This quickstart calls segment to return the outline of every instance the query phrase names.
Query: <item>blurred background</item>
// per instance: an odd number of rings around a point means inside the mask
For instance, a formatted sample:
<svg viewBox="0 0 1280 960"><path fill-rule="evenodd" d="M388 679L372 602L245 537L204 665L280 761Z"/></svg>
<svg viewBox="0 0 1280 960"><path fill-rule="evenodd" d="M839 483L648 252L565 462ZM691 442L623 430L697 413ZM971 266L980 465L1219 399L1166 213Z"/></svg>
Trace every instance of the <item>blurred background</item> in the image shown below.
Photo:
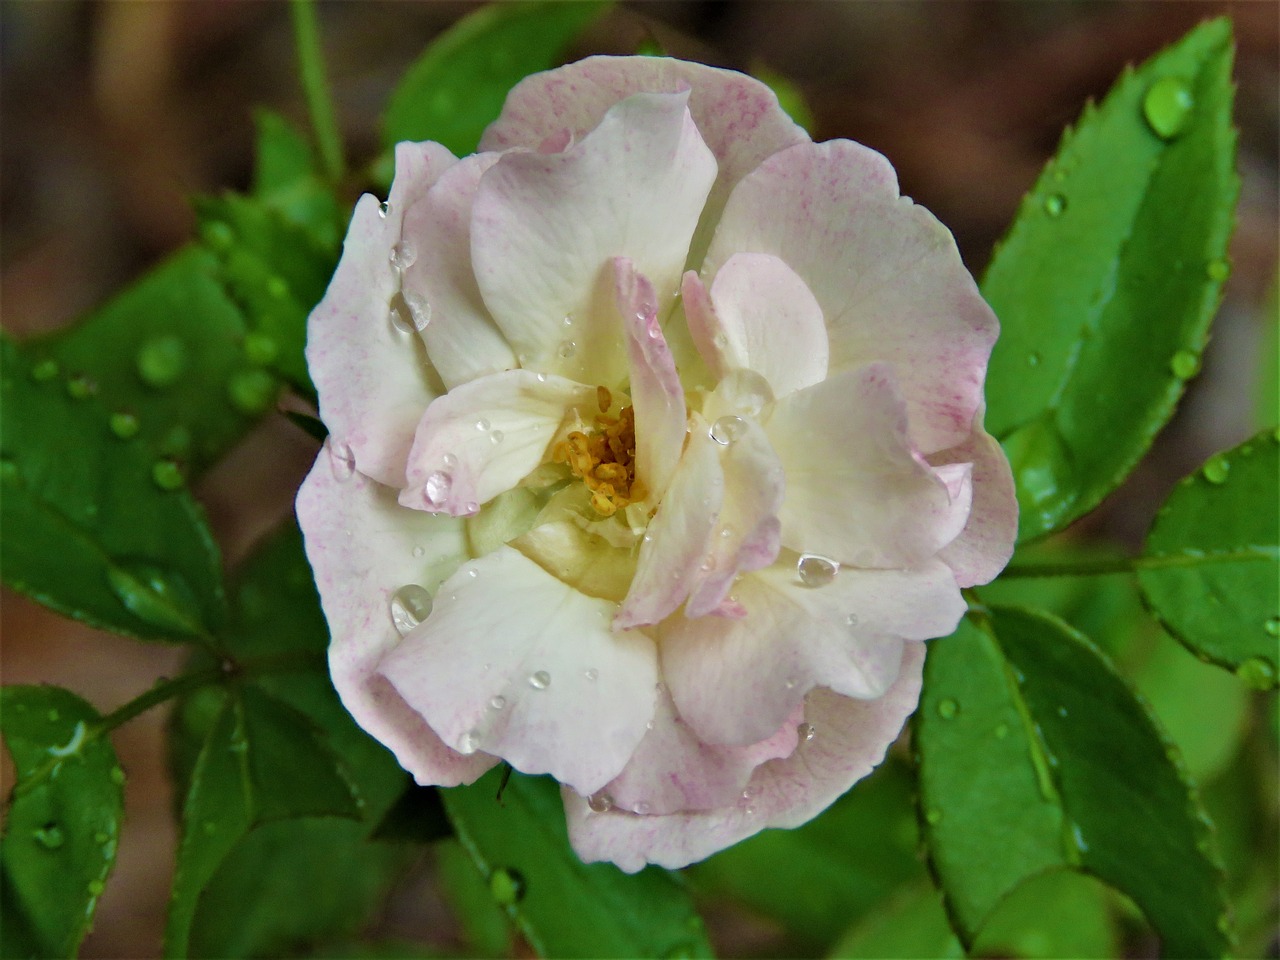
<svg viewBox="0 0 1280 960"><path fill-rule="evenodd" d="M849 136L882 151L897 168L904 191L931 209L953 230L969 267L979 274L1025 191L1087 99L1102 96L1127 63L1141 61L1206 17L1228 12L1235 20L1242 190L1227 293L1202 369L1176 417L1132 479L1076 532L1138 547L1157 506L1178 478L1257 429L1259 357L1276 351L1278 89L1280 85L1280 5L1273 2L856 2L658 1L621 4L591 28L566 59L593 53L630 53L645 45L711 64L777 73L795 83L813 114L815 140ZM72 322L193 235L190 196L249 184L255 105L269 106L306 128L287 5L239 0L168 2L4 2L0 4L0 309L6 331L22 338ZM157 957L176 841L163 747L164 710L155 710L119 730L115 740L128 775L128 815L117 868L82 954L87 957ZM375 155L380 111L396 81L432 38L477 5L459 2L401 3L322 3L320 17L330 76L349 157L359 164ZM4 683L54 682L70 687L106 711L180 668L180 654L72 625L6 590L0 610ZM315 454L314 442L276 416L201 481L199 491L231 565L290 511L293 493ZM388 935L457 943L425 855L378 922ZM707 920L724 954L776 954L785 940L766 919L711 901Z"/></svg>

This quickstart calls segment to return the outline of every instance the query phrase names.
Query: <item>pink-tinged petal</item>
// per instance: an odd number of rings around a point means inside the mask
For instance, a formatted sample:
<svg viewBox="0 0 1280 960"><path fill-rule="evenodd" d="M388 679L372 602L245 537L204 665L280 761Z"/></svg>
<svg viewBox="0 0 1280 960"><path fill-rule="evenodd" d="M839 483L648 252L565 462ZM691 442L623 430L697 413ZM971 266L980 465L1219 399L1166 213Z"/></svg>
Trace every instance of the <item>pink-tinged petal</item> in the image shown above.
<svg viewBox="0 0 1280 960"><path fill-rule="evenodd" d="M296 509L330 633L329 662L333 684L347 709L364 730L387 746L419 783L449 786L472 782L498 761L481 752L468 757L449 749L376 671L381 657L401 640L390 613L392 595L403 586L416 585L431 591L468 556L463 521L407 510L396 503L396 491L376 483L357 472L339 480L346 470L339 459L336 477L326 447L298 493Z"/></svg>
<svg viewBox="0 0 1280 960"><path fill-rule="evenodd" d="M684 601L712 544L712 535L725 493L725 482L717 445L701 430L693 433L673 479L642 539L635 574L629 591L614 620L614 629L626 629L659 622L675 611Z"/></svg>
<svg viewBox="0 0 1280 960"><path fill-rule="evenodd" d="M400 144L396 153L397 173L389 206L385 211L371 194L360 198L346 237L343 255L323 299L312 312L308 322L307 363L318 393L320 413L331 434L352 449L358 470L382 483L398 486L404 482L404 461L411 445L418 418L437 392L432 385L430 369L410 335L403 333L391 324L392 298L398 294L400 278L392 262L392 252L401 240L401 219L409 200L424 193L456 159L438 144Z"/></svg>
<svg viewBox="0 0 1280 960"><path fill-rule="evenodd" d="M697 572L696 583L686 606L685 616L693 618L715 613L723 606L739 574L768 567L777 558L781 545L780 509L784 501L785 480L783 467L760 426L749 418L743 418L735 427L735 437L727 447L723 447L722 464L725 480L724 506L716 520L715 535L711 537L709 548ZM731 607L725 613L735 613Z"/></svg>
<svg viewBox="0 0 1280 960"><path fill-rule="evenodd" d="M614 604L579 593L506 545L464 567L442 585L430 616L382 659L380 669L410 705L454 748L495 754L525 773L549 773L583 793L598 790L619 773L646 732L656 700L657 664L653 640L637 631L618 634L609 630Z"/></svg>
<svg viewBox="0 0 1280 960"><path fill-rule="evenodd" d="M652 283L663 303L674 295L698 218L717 167L686 109L688 94L637 94L611 108L595 129L563 153L550 155L517 151L507 153L482 177L473 208L472 256L483 300L524 366L614 388L625 376L625 355L613 307L613 257L628 257Z"/></svg>
<svg viewBox="0 0 1280 960"><path fill-rule="evenodd" d="M691 341L704 365L715 380L723 378L729 371L716 339L722 336L720 320L716 315L709 292L696 271L689 270L683 275L681 289L681 300Z"/></svg>
<svg viewBox="0 0 1280 960"><path fill-rule="evenodd" d="M458 516L472 515L483 504L517 484L547 459L548 447L561 426L580 409L588 417L596 411L596 390L560 377L513 369L473 380L434 400L422 416L408 460L407 483L400 500L405 506Z"/></svg>
<svg viewBox="0 0 1280 960"><path fill-rule="evenodd" d="M608 784L597 798L598 804L605 794L616 809L657 815L710 809L732 805L738 801L756 768L769 760L789 756L799 743L798 724L803 721L803 711L799 708L776 733L764 741L743 747L714 746L703 743L677 714L669 694L661 691L651 728L620 775Z"/></svg>
<svg viewBox="0 0 1280 960"><path fill-rule="evenodd" d="M595 128L613 104L639 92L664 93L689 92L689 109L700 132L719 165L718 175L708 197L690 262L699 263L708 237L734 185L770 155L790 145L809 141L807 134L781 109L773 92L764 84L741 73L673 59L598 56L526 78L510 92L500 118L486 131L480 149L536 148L551 129L567 128L579 139Z"/></svg>
<svg viewBox="0 0 1280 960"><path fill-rule="evenodd" d="M895 677L902 642L946 635L952 631L966 608L949 568L935 560L910 571L843 569L826 586L806 587L797 576L794 559L742 577L733 595L748 611L744 620L710 617L667 620L660 629L663 675L681 716L705 742L719 744L753 743L775 732L811 688L819 685L850 697L873 698L883 694Z"/></svg>
<svg viewBox="0 0 1280 960"><path fill-rule="evenodd" d="M782 544L801 553L816 554L859 567L905 567L935 555L959 530L945 484L912 452L908 439L907 412L896 386L893 368L882 362L836 375L819 384L781 398L766 414L763 426L786 471L787 494L781 510Z"/></svg>
<svg viewBox="0 0 1280 960"><path fill-rule="evenodd" d="M463 159L445 172L426 194L409 206L404 215L404 234L417 240L416 258L403 270L403 289L407 299L425 313L429 322L420 331L430 357L445 386L451 388L474 379L517 366L515 354L489 315L477 285L471 262L471 210L481 177L498 159L498 154L480 154Z"/></svg>
<svg viewBox="0 0 1280 960"><path fill-rule="evenodd" d="M731 256L744 250L778 255L803 279L821 307L830 337L830 367L833 373L879 360L894 363L910 416L911 437L916 447L926 455L964 442L980 404L987 360L999 326L960 258L951 234L925 209L900 196L894 171L881 155L849 140L795 146L772 156L738 185L726 206L703 268L704 277L719 269Z"/></svg>
<svg viewBox="0 0 1280 960"><path fill-rule="evenodd" d="M963 445L930 458L936 462L955 460L971 462L971 505L963 531L939 553L939 558L951 567L960 586L967 587L988 583L1002 571L1012 555L1017 532L1018 512L1013 479L1008 461L998 443L982 429L979 416L974 432ZM939 473L948 468L940 465Z"/></svg>
<svg viewBox="0 0 1280 960"><path fill-rule="evenodd" d="M665 493L680 458L686 432L686 404L679 374L658 322L655 290L647 277L636 271L633 261L620 257L613 260L616 304L625 333L630 374L630 391L635 418L637 475L648 487L650 501L657 502Z"/></svg>
<svg viewBox="0 0 1280 960"><path fill-rule="evenodd" d="M709 293L718 327L711 344L720 354L720 369L749 369L762 375L778 397L822 381L828 374L828 339L821 309L802 279L779 258L767 254L739 253L730 257L716 273Z"/></svg>
<svg viewBox="0 0 1280 960"><path fill-rule="evenodd" d="M805 717L814 734L788 757L765 763L756 770L742 798L735 804L708 811L643 817L618 810L599 814L591 809L586 798L562 787L571 844L584 861L610 861L632 874L651 862L673 870L702 859L768 827L792 828L810 820L876 767L918 703L924 654L923 645L907 644L895 685L876 700L848 699L826 690L814 690L805 705Z"/></svg>

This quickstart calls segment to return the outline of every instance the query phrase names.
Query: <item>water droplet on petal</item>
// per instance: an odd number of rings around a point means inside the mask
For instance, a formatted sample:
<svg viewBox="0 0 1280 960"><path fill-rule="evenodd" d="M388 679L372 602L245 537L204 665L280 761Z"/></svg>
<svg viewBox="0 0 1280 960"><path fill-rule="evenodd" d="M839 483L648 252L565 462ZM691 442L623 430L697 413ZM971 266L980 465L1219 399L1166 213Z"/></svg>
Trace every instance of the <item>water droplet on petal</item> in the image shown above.
<svg viewBox="0 0 1280 960"><path fill-rule="evenodd" d="M507 701L502 695L497 695L492 697L489 703L491 709L498 710L505 708Z"/></svg>
<svg viewBox="0 0 1280 960"><path fill-rule="evenodd" d="M505 436L501 430L493 430L490 435L490 440L494 445L498 445L504 440Z"/></svg>
<svg viewBox="0 0 1280 960"><path fill-rule="evenodd" d="M417 259L417 249L411 241L403 239L392 248L389 259L392 267L398 270L404 270L411 266Z"/></svg>
<svg viewBox="0 0 1280 960"><path fill-rule="evenodd" d="M477 579L479 575L479 571L474 568L468 568L467 573L468 577L472 579Z"/></svg>
<svg viewBox="0 0 1280 960"><path fill-rule="evenodd" d="M1221 454L1215 454L1204 464L1202 471L1206 480L1213 484L1223 484L1227 480L1230 468L1230 462Z"/></svg>
<svg viewBox="0 0 1280 960"><path fill-rule="evenodd" d="M835 578L839 571L839 563L823 556L810 554L802 554L797 563L797 575L802 584L808 587L820 587L830 584Z"/></svg>
<svg viewBox="0 0 1280 960"><path fill-rule="evenodd" d="M547 374L540 372L536 374L536 378L537 382L542 383L547 382Z"/></svg>
<svg viewBox="0 0 1280 960"><path fill-rule="evenodd" d="M746 421L741 417L733 415L719 417L710 427L709 436L716 443L727 446L742 436L747 427Z"/></svg>
<svg viewBox="0 0 1280 960"><path fill-rule="evenodd" d="M175 335L165 335L149 339L142 344L136 357L136 368L139 376L146 385L160 389L173 385L182 375L187 365L187 351L184 342Z"/></svg>
<svg viewBox="0 0 1280 960"><path fill-rule="evenodd" d="M130 439L138 434L140 427L140 422L134 414L119 412L111 415L109 422L111 432L117 437L124 440Z"/></svg>
<svg viewBox="0 0 1280 960"><path fill-rule="evenodd" d="M1175 138L1184 130L1191 117L1194 103L1190 87L1184 79L1170 76L1156 81L1148 90L1143 101L1143 114L1151 128L1161 139L1168 140Z"/></svg>
<svg viewBox="0 0 1280 960"><path fill-rule="evenodd" d="M481 432L487 432L491 426L490 422L484 418L480 418L476 420L474 425L477 430Z"/></svg>
<svg viewBox="0 0 1280 960"><path fill-rule="evenodd" d="M797 734L800 742L807 742L812 740L817 732L814 725L808 722L803 722L797 726Z"/></svg>
<svg viewBox="0 0 1280 960"><path fill-rule="evenodd" d="M845 621L847 626L851 628L857 627L860 621L858 616L856 613L852 613L847 616Z"/></svg>
<svg viewBox="0 0 1280 960"><path fill-rule="evenodd" d="M645 801L639 801L634 804L633 809L634 813L641 815L647 815L651 808L649 803Z"/></svg>
<svg viewBox="0 0 1280 960"><path fill-rule="evenodd" d="M329 439L328 446L331 470L334 478L340 482L350 479L355 469L355 456L350 446L344 442Z"/></svg>
<svg viewBox="0 0 1280 960"><path fill-rule="evenodd" d="M458 752L467 755L474 754L479 747L481 739L480 734L475 730L470 730L462 735L458 745Z"/></svg>
<svg viewBox="0 0 1280 960"><path fill-rule="evenodd" d="M959 704L953 699L948 698L942 700L938 703L937 710L939 716L943 719L950 719L956 716L959 710Z"/></svg>
<svg viewBox="0 0 1280 960"><path fill-rule="evenodd" d="M412 551L413 556L416 558L422 558L425 554L425 548L421 546L415 546Z"/></svg>
<svg viewBox="0 0 1280 960"><path fill-rule="evenodd" d="M594 682L599 678L598 670L594 668L589 668L584 673L585 678L590 682Z"/></svg>
<svg viewBox="0 0 1280 960"><path fill-rule="evenodd" d="M591 810L596 813L604 813L613 809L614 805L614 800L607 792L598 792L588 797L588 805Z"/></svg>
<svg viewBox="0 0 1280 960"><path fill-rule="evenodd" d="M1066 198L1060 194L1053 194L1045 198L1044 205L1045 212L1051 217L1057 217L1061 215L1066 208Z"/></svg>
<svg viewBox="0 0 1280 960"><path fill-rule="evenodd" d="M379 216L384 219L391 213L392 209L391 204L387 201L382 201L379 205Z"/></svg>
<svg viewBox="0 0 1280 960"><path fill-rule="evenodd" d="M423 500L429 510L438 511L442 509L447 501L452 485L452 476L446 472L437 470L428 475L423 486Z"/></svg>
<svg viewBox="0 0 1280 960"><path fill-rule="evenodd" d="M550 674L544 670L540 670L531 674L528 678L528 682L530 686L537 690L544 690L548 688L551 682Z"/></svg>
<svg viewBox="0 0 1280 960"><path fill-rule="evenodd" d="M571 312L566 314L563 318L562 322L565 327L569 327L573 325L575 321L573 314Z"/></svg>
<svg viewBox="0 0 1280 960"><path fill-rule="evenodd" d="M576 355L577 349L577 344L571 340L565 340L560 343L557 349L558 356L563 359L570 359Z"/></svg>
<svg viewBox="0 0 1280 960"><path fill-rule="evenodd" d="M430 322L432 315L432 309L430 303L423 297L417 294L404 294L404 302L408 309L410 323L415 331L420 332L424 330Z"/></svg>
<svg viewBox="0 0 1280 960"><path fill-rule="evenodd" d="M43 847L50 850L54 850L62 847L65 841L65 836L61 828L58 824L51 822L33 831L32 835L34 840Z"/></svg>
<svg viewBox="0 0 1280 960"><path fill-rule="evenodd" d="M405 636L427 618L431 612L433 604L431 594L419 584L409 584L401 587L392 594L389 607L393 624L400 635Z"/></svg>
<svg viewBox="0 0 1280 960"><path fill-rule="evenodd" d="M759 414L766 404L774 400L774 394L766 378L755 370L737 370L737 400L740 407L748 416L755 416Z"/></svg>
<svg viewBox="0 0 1280 960"><path fill-rule="evenodd" d="M1200 370L1200 359L1198 355L1188 350L1179 350L1174 354L1170 364L1172 372L1181 379L1187 379L1194 376Z"/></svg>
<svg viewBox="0 0 1280 960"><path fill-rule="evenodd" d="M442 465L447 470L455 469L459 463L458 459L453 453L446 453L442 459Z"/></svg>

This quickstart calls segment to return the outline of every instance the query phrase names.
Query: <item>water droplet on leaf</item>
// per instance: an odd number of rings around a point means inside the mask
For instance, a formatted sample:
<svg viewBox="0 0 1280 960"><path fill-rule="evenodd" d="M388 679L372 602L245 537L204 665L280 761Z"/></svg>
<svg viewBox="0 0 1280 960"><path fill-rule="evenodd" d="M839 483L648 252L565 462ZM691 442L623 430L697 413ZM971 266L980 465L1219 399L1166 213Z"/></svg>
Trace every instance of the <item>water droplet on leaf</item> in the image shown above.
<svg viewBox="0 0 1280 960"><path fill-rule="evenodd" d="M1264 626L1265 632L1274 637L1280 635L1280 617L1273 616L1267 620Z"/></svg>
<svg viewBox="0 0 1280 960"><path fill-rule="evenodd" d="M1051 217L1055 217L1059 216L1065 211L1067 203L1065 197L1060 194L1053 194L1045 198L1044 205L1045 212Z"/></svg>
<svg viewBox="0 0 1280 960"><path fill-rule="evenodd" d="M1276 685L1276 671L1272 663L1261 657L1252 657L1239 664L1235 670L1237 677L1248 686L1257 690L1268 690Z"/></svg>
<svg viewBox="0 0 1280 960"><path fill-rule="evenodd" d="M408 318L413 330L420 332L424 330L430 322L432 315L432 309L430 303L422 296L415 294L405 294L403 299L408 311Z"/></svg>
<svg viewBox="0 0 1280 960"><path fill-rule="evenodd" d="M493 430L490 435L490 440L495 445L499 444L504 440L505 436L501 430Z"/></svg>
<svg viewBox="0 0 1280 960"><path fill-rule="evenodd" d="M1162 139L1169 140L1179 135L1186 127L1192 115L1194 101L1189 84L1183 79L1176 77L1165 77L1152 84L1143 100L1143 114L1152 130Z"/></svg>
<svg viewBox="0 0 1280 960"><path fill-rule="evenodd" d="M937 708L938 715L945 720L954 718L958 712L959 706L956 700L947 697L939 702Z"/></svg>
<svg viewBox="0 0 1280 960"><path fill-rule="evenodd" d="M59 371L59 365L54 359L45 359L36 363L32 368L31 374L33 379L38 382L46 382L55 378Z"/></svg>
<svg viewBox="0 0 1280 960"><path fill-rule="evenodd" d="M123 412L117 412L110 415L109 424L111 432L117 437L124 440L130 439L137 435L140 429L140 422L135 415Z"/></svg>
<svg viewBox="0 0 1280 960"><path fill-rule="evenodd" d="M526 887L526 882L523 876L519 871L508 868L496 868L490 878L490 891L496 902L503 906L512 906L523 898Z"/></svg>
<svg viewBox="0 0 1280 960"><path fill-rule="evenodd" d="M97 384L90 378L86 376L79 376L68 381L66 388L68 394L71 398L79 400L85 399L97 392Z"/></svg>
<svg viewBox="0 0 1280 960"><path fill-rule="evenodd" d="M928 824L933 825L937 825L942 820L942 812L935 808L931 808L925 812L925 819Z"/></svg>
<svg viewBox="0 0 1280 960"><path fill-rule="evenodd" d="M1221 454L1215 454L1203 465L1202 472L1206 480L1213 484L1223 484L1227 480L1230 468L1230 461Z"/></svg>
<svg viewBox="0 0 1280 960"><path fill-rule="evenodd" d="M59 825L51 822L33 831L32 837L38 844L47 849L54 850L62 847L65 841L64 833Z"/></svg>
<svg viewBox="0 0 1280 960"><path fill-rule="evenodd" d="M1170 366L1174 375L1182 379L1188 379L1194 376L1200 370L1200 359L1198 355L1188 350L1179 350L1173 356Z"/></svg>
<svg viewBox="0 0 1280 960"><path fill-rule="evenodd" d="M233 407L242 413L251 416L262 414L274 404L277 391L276 379L264 369L248 369L234 374L228 382L227 393Z"/></svg>
<svg viewBox="0 0 1280 960"><path fill-rule="evenodd" d="M250 363L256 366L266 366L270 364L277 358L279 350L277 342L271 337L260 333L250 333L245 336L243 347L246 357Z"/></svg>
<svg viewBox="0 0 1280 960"><path fill-rule="evenodd" d="M187 364L187 350L183 341L175 335L165 335L146 340L139 349L136 359L137 373L144 383L154 388L160 389L173 385L182 376Z"/></svg>
<svg viewBox="0 0 1280 960"><path fill-rule="evenodd" d="M1220 259L1216 259L1209 262L1206 268L1206 274L1209 279L1216 282L1221 282L1226 280L1230 275L1230 265L1227 260Z"/></svg>
<svg viewBox="0 0 1280 960"><path fill-rule="evenodd" d="M185 482L181 469L174 460L161 460L154 464L152 470L152 479L156 486L165 491L175 491L181 489Z"/></svg>
<svg viewBox="0 0 1280 960"><path fill-rule="evenodd" d="M126 610L148 623L166 630L175 630L187 635L196 632L201 618L200 610L194 594L178 574L166 571L146 561L120 560L106 569L109 588Z"/></svg>
<svg viewBox="0 0 1280 960"><path fill-rule="evenodd" d="M397 589L391 596L389 607L393 624L400 635L405 636L427 618L431 612L433 603L430 593L419 584L408 584Z"/></svg>

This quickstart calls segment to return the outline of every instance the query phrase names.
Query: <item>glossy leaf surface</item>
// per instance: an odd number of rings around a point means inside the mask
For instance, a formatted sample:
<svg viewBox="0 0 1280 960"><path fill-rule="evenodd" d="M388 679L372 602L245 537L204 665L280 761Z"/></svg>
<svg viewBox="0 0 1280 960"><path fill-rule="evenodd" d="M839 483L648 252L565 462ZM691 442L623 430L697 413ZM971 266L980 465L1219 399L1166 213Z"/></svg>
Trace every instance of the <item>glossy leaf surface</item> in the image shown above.
<svg viewBox="0 0 1280 960"><path fill-rule="evenodd" d="M70 692L56 687L10 686L0 692L3 739L16 768L16 785L8 804L0 857L3 921L0 925L0 956L72 957L93 921L97 903L115 861L123 812L123 774L112 745L93 728L101 718L91 706Z"/></svg>
<svg viewBox="0 0 1280 960"><path fill-rule="evenodd" d="M1025 540L1059 529L1096 506L1132 469L1171 414L1187 378L1194 376L1227 271L1226 251L1239 184L1234 168L1236 136L1231 124L1233 48L1229 20L1219 19L1207 22L1118 82L1099 107L1089 106L1025 199L1014 224L987 270L981 288L1003 324L986 379L987 425L1009 453L1020 497L1020 538ZM1188 105L1179 116L1170 116L1167 93L1174 87Z"/></svg>

